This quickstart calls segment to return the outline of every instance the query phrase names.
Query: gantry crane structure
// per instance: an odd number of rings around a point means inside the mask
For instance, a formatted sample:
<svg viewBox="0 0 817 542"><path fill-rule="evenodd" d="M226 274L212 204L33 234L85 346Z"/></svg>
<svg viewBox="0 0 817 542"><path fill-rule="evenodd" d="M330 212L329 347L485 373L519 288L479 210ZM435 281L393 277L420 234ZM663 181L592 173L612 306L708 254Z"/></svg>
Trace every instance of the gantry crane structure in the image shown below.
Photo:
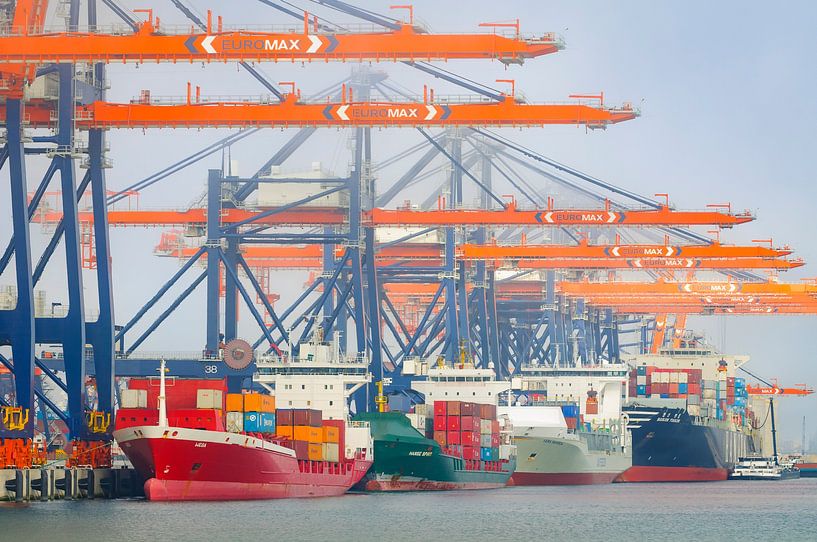
<svg viewBox="0 0 817 542"><path fill-rule="evenodd" d="M596 130L636 118L639 112L629 104L610 108L602 96L575 96L570 103L529 103L512 90L506 94L435 66L433 60L483 59L515 64L559 51L564 45L553 33L525 39L516 23L473 34L434 34L412 20L400 21L336 0L313 2L365 20L371 27L343 25L266 0L262 3L297 20L295 27L261 32L227 28L219 17L197 17L182 0L171 1L191 22L183 27L163 25L151 10L141 22L111 0L101 0L125 25L124 29L100 25L96 0L87 1L87 27L81 27L80 0L69 0L66 24L56 30L45 25L47 0L21 0L6 7L7 22L0 33L0 94L6 98L0 119L8 134L0 161L10 169L14 237L0 258L0 274L14 259L18 302L13 309L0 311L0 344L12 346L12 360L0 357L15 379L14 407L33 412L34 402L66 421L78 451L73 460L100 465L107 461L98 444L111 440L107 420L115 404L114 376L150 375L158 362L138 349L202 283L207 305L203 350L199 355L167 360L175 376L226 377L231 390L244 386L254 367L235 370L222 363L221 346L239 335L237 316L241 300L259 327L254 347L280 352L285 345L293 351L316 331L339 337L340 348L367 358L373 375L398 387L407 383L400 366L406 357L440 355L451 361L466 349L476 362L506 378L531 359L558 364L615 362L625 344L618 338L633 324L645 349L655 313L677 314L676 331L686 315L721 311L750 312L759 306L812 315L814 292L807 288L739 300L700 294L619 296L593 290L595 283L617 287L620 272L636 271L653 278L708 269L728 276L726 284L750 287L760 284L752 269L784 270L802 265L784 248L731 246L713 241L688 227L732 228L755 218L723 207L687 212L605 182L537 153L487 128L579 125ZM185 228L202 242L168 251L186 262L127 322L115 327L109 228L135 225ZM270 93L270 97L208 98L188 83L186 97L160 100L145 92L127 104L106 101L106 64L121 63L238 63ZM227 168L208 170L204 203L182 211L117 210L114 204L269 127L298 129L251 177L238 177ZM107 191L105 137L108 130L227 127L233 133L121 191ZM308 99L294 85L285 93L253 66L256 62L312 65L329 61L401 63L472 93L466 97L446 97L427 86L415 97L390 84L383 73L367 68ZM346 177L271 179L271 168L281 165L320 128L348 128L353 145L352 164ZM388 189L378 186L372 127L416 130L423 142L385 161L393 165L425 150ZM34 314L33 292L61 239L65 242L68 310L64 318ZM275 293L257 271L284 268L317 270L301 294L283 310L274 307ZM281 205L264 207L250 203L260 186L272 182L315 183L316 191ZM400 193L431 177L430 164L442 160L435 173L445 179L419 206L390 207ZM100 315L90 323L83 304L82 267L95 269ZM29 222L51 223L54 234L36 265L32 265ZM26 155L52 158L45 175L32 194L27 193ZM68 395L65 412L36 387L35 366ZM558 208L542 183L577 195L583 206ZM49 184L58 171L61 182L59 211L42 208ZM146 319L189 274L194 278L149 324ZM2 435L29 440L34 430L31 418ZM35 345L60 345L60 355L46 359L35 357ZM464 207L467 184L477 188L479 208ZM89 405L84 382L94 376L98 400ZM510 185L515 197L508 199L496 192L500 182ZM77 204L90 186L92 204L86 211ZM323 201L343 194L345 205L320 206ZM73 166L78 157L87 174L78 181ZM381 230L397 231L398 238L377 239ZM88 144L79 146L75 131L87 132ZM29 141L23 127L39 131Z"/></svg>

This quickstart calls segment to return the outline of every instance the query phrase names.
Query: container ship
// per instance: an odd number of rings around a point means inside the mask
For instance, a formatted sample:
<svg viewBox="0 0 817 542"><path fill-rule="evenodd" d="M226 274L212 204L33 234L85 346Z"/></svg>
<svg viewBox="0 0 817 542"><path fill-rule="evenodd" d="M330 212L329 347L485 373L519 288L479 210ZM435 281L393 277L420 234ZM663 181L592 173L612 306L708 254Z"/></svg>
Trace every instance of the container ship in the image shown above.
<svg viewBox="0 0 817 542"><path fill-rule="evenodd" d="M629 388L630 400L624 409L629 418L628 426L632 432L633 466L618 477L619 482L674 482L726 480L740 457L756 453L756 422L754 412L750 407L744 379L734 377L735 369L749 360L744 356L723 356L696 340L679 348L661 349L658 353L638 356L631 360L632 367Z"/></svg>
<svg viewBox="0 0 817 542"><path fill-rule="evenodd" d="M605 364L597 366L573 367L569 369L531 366L522 368L520 376L513 378L511 392L508 397L509 406L499 406L499 412L508 416L512 424L518 456L517 468L511 479L512 485L577 485L609 483L632 465L628 433L622 414L622 399L627 380L627 366L623 364Z"/></svg>
<svg viewBox="0 0 817 542"><path fill-rule="evenodd" d="M511 444L512 430L506 418L498 419L495 401L500 391L507 388L507 383L497 382L492 370L476 369L472 366L439 366L423 369L424 380L414 382L411 386L424 390L426 402L413 406L413 412L406 413L398 411L365 413L358 415L353 419L370 423L374 444L374 464L358 488L367 491L413 491L499 488L507 484L516 464L515 447ZM437 397L449 397L443 401Z"/></svg>
<svg viewBox="0 0 817 542"><path fill-rule="evenodd" d="M297 398L286 394L292 385L280 386L275 396L261 393L227 393L225 380L197 380L165 379L163 370L159 379L132 379L122 394L123 407L118 410L114 438L139 474L145 479L145 494L148 500L160 501L215 500L242 500L331 496L344 494L365 475L372 463L371 435L366 424L348 422L341 409L328 414L318 409L304 407L300 396L307 384L297 385ZM344 389L329 390L328 385L322 394L327 404L344 404ZM298 368L298 360L286 364ZM327 345L312 345L315 351ZM309 364L313 371L321 364Z"/></svg>

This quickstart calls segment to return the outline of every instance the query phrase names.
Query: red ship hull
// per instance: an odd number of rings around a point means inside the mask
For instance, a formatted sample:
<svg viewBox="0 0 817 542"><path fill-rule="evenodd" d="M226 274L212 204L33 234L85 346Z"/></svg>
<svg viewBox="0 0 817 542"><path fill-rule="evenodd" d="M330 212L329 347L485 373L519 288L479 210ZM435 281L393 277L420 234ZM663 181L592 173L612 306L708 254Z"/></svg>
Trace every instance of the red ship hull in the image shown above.
<svg viewBox="0 0 817 542"><path fill-rule="evenodd" d="M516 471L512 476L509 485L519 486L562 485L584 485L609 484L613 482L620 473L614 472L570 473L545 473L523 472Z"/></svg>
<svg viewBox="0 0 817 542"><path fill-rule="evenodd" d="M620 482L691 482L722 481L728 479L728 470L721 468L675 467L637 466L633 466L618 476L615 481Z"/></svg>
<svg viewBox="0 0 817 542"><path fill-rule="evenodd" d="M363 477L371 465L371 461L364 459L347 460L337 463L297 460L291 450L265 440L241 434L188 429L175 427L141 426L116 431L114 435L134 467L145 480L145 494L149 501L195 501L249 500L314 497L342 495Z"/></svg>

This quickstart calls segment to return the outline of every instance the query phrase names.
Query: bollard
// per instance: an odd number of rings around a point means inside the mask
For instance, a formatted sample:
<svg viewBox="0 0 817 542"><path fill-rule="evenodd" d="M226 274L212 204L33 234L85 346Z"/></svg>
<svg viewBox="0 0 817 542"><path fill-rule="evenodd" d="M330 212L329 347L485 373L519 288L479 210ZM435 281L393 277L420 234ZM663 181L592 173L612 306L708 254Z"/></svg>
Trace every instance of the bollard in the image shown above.
<svg viewBox="0 0 817 542"><path fill-rule="evenodd" d="M51 496L51 471L46 468L40 468L40 501L46 501L50 500Z"/></svg>
<svg viewBox="0 0 817 542"><path fill-rule="evenodd" d="M15 502L23 502L24 498L23 488L24 480L24 475L22 470L17 469L15 473Z"/></svg>

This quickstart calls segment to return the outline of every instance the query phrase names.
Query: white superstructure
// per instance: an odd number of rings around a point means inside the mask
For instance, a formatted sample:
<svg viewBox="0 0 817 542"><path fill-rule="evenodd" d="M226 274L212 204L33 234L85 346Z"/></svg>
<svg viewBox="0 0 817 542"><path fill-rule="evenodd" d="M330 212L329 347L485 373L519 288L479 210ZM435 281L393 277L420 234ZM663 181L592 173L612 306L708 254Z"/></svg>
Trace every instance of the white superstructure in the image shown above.
<svg viewBox="0 0 817 542"><path fill-rule="evenodd" d="M439 365L428 367L426 380L416 380L411 384L411 388L425 395L425 403L431 405L435 400L446 401L464 401L482 404L498 404L499 396L510 389L510 382L496 380L494 369L479 369L468 363L455 366Z"/></svg>

